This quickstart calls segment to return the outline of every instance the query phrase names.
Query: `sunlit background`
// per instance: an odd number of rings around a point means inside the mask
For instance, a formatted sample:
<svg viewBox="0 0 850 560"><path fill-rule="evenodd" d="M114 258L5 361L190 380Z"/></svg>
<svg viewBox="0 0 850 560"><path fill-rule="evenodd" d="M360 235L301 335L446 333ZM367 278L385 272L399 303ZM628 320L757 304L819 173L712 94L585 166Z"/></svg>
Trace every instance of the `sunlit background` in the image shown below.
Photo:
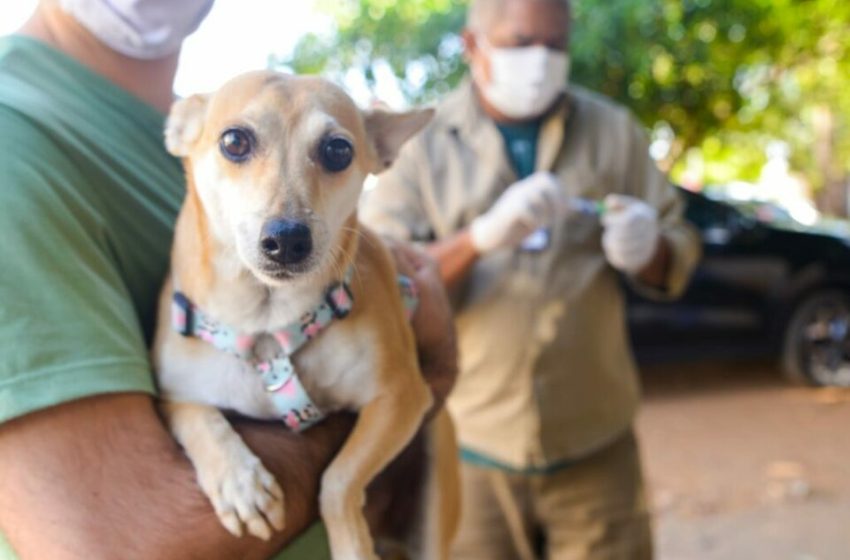
<svg viewBox="0 0 850 560"><path fill-rule="evenodd" d="M805 10L790 3L781 13L763 2L736 4L736 11L720 10L709 1L687 10L678 3L658 0L652 4L664 7L664 17L639 3L622 1L608 7L577 0L573 5L577 22L573 30L574 81L603 92L630 107L653 133L652 156L680 184L695 190L705 189L735 200L758 199L777 206L794 221L809 225L821 221L822 212L845 217L849 210L847 158L840 157L850 138L841 120L847 104L843 79L847 45L845 21L822 1ZM272 67L282 70L324 74L342 84L361 106L379 100L395 108L440 99L465 73L457 31L463 26L464 0L415 0L396 2L218 0L206 21L184 46L175 88L177 95L213 90L229 77L247 70ZM39 0L20 0L0 4L0 33L11 33L25 21ZM618 29L626 24L633 47L624 52ZM812 19L808 24L796 22L801 14Z"/></svg>
<svg viewBox="0 0 850 560"><path fill-rule="evenodd" d="M574 81L600 91L629 106L653 133L652 156L680 185L735 200L760 200L798 224L822 223L823 213L846 217L850 208L848 158L840 155L850 144L850 135L841 120L850 106L844 85L848 31L843 17L822 0L808 9L791 3L780 10L766 1L735 3L732 12L706 1L687 9L677 1L657 0L651 4L663 7L664 16L638 2L606 7L587 1L574 1L577 24L573 31ZM464 0L423 0L367 2L320 0L273 2L258 0L218 0L202 28L185 43L175 88L179 96L213 89L238 72L267 67L326 75L345 86L359 104L367 105L378 99L394 108L437 100L453 86L464 72L457 32L463 24ZM19 0L0 4L0 33L12 32L25 22L38 0ZM626 51L617 33L623 26L631 31ZM801 16L811 17L808 23L798 21Z"/></svg>
<svg viewBox="0 0 850 560"><path fill-rule="evenodd" d="M316 12L311 0L272 2L265 0L218 0L200 29L184 45L175 87L177 94L183 95L215 89L225 80L241 72L268 67L269 56L286 56L301 36L308 32L323 33L331 23L329 18ZM23 24L38 4L38 0L17 0L0 3L0 34L12 33Z"/></svg>

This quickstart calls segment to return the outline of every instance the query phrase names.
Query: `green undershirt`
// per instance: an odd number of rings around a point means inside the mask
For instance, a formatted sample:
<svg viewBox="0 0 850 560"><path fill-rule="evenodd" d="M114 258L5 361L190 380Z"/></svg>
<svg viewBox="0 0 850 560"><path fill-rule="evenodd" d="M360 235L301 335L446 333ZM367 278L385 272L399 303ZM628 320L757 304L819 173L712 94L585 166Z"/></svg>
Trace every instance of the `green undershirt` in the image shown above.
<svg viewBox="0 0 850 560"><path fill-rule="evenodd" d="M519 179L523 179L535 173L538 141L541 121L537 120L528 123L506 124L497 123L497 127L503 138L508 156Z"/></svg>

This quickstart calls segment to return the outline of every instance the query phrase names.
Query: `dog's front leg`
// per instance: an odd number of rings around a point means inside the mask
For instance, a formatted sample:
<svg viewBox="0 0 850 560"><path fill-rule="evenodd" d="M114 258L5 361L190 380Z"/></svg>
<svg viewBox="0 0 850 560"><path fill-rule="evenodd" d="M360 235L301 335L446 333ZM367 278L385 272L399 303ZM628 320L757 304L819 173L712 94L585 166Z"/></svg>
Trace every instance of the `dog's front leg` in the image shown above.
<svg viewBox="0 0 850 560"><path fill-rule="evenodd" d="M432 401L431 392L418 375L398 391L384 393L361 409L354 430L339 453L323 475L320 499L321 512L327 529L334 560L369 560L376 559L373 542L363 512L366 487L374 478L404 447L413 437Z"/></svg>
<svg viewBox="0 0 850 560"><path fill-rule="evenodd" d="M240 537L245 526L250 534L265 540L271 537L273 528L279 530L284 529L284 504L282 491L275 479L265 468L257 457L247 446L218 409L205 405L177 402L166 402L162 406L165 416L176 439L182 446L195 468L200 486L211 501L217 515L226 529L235 536Z"/></svg>

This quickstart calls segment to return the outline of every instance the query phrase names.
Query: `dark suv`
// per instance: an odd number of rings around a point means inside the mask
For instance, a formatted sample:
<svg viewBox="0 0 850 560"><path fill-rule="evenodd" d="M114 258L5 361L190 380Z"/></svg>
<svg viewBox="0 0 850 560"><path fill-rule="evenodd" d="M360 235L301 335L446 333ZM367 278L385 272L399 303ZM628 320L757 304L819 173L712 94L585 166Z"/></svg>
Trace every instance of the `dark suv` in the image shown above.
<svg viewBox="0 0 850 560"><path fill-rule="evenodd" d="M704 256L683 298L676 302L664 303L648 301L630 292L628 317L634 346L639 359L644 362L724 357L775 356L781 359L784 372L792 378L820 385L850 385L850 240L835 231L805 227L789 219L760 219L759 205L737 206L681 190L687 204L686 218L698 228L702 236Z"/></svg>

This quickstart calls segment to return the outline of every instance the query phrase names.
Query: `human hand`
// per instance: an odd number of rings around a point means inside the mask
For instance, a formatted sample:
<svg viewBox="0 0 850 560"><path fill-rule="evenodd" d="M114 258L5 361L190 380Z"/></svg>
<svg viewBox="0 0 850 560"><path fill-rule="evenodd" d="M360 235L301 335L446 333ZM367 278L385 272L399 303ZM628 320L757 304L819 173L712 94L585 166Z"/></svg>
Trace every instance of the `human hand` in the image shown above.
<svg viewBox="0 0 850 560"><path fill-rule="evenodd" d="M472 244L479 254L486 254L498 249L515 247L537 229L552 223L564 209L562 190L559 182L553 174L546 172L539 172L509 186L488 212L476 218L471 224L470 231Z"/></svg>
<svg viewBox="0 0 850 560"><path fill-rule="evenodd" d="M605 229L602 238L602 246L608 262L615 268L629 274L639 274L652 260L658 247L659 233L658 215L655 208L636 198L623 195L611 194L606 197L604 203L605 212L601 221Z"/></svg>
<svg viewBox="0 0 850 560"><path fill-rule="evenodd" d="M418 292L419 304L411 322L416 339L420 365L422 372L434 395L435 405L431 410L439 410L454 385L457 373L457 356L456 337L452 310L440 276L438 265L434 259L426 253L407 244L386 240L395 260L398 271L413 280Z"/></svg>

